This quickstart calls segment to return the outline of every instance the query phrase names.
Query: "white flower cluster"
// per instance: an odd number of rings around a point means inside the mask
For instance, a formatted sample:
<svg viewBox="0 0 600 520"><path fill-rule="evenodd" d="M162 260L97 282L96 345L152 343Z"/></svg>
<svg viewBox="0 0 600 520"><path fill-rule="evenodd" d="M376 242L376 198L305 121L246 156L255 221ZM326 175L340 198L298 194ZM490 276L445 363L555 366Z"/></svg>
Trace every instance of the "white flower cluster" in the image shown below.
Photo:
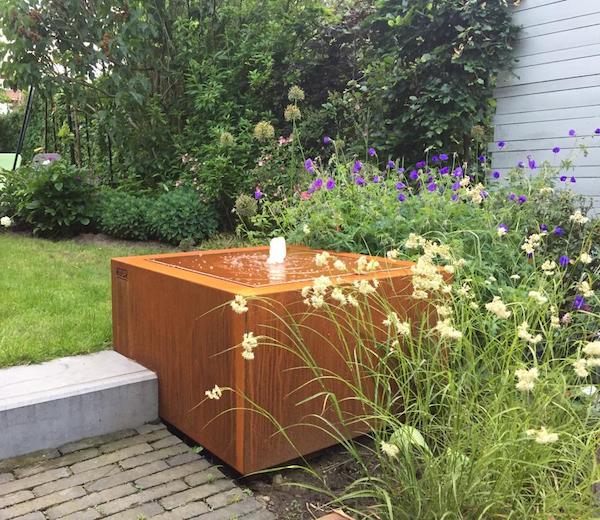
<svg viewBox="0 0 600 520"><path fill-rule="evenodd" d="M515 371L515 375L517 378L516 389L522 392L528 392L533 390L537 381L539 380L539 371L536 367L529 369L519 369Z"/></svg>
<svg viewBox="0 0 600 520"><path fill-rule="evenodd" d="M531 290L528 294L529 298L535 301L538 305L543 305L548 302L548 298L542 293L543 292Z"/></svg>
<svg viewBox="0 0 600 520"><path fill-rule="evenodd" d="M590 376L589 368L595 368L600 366L600 341L594 341L586 343L582 350L583 354L587 356L587 358L581 358L574 361L572 365L577 376L584 378Z"/></svg>
<svg viewBox="0 0 600 520"><path fill-rule="evenodd" d="M523 322L518 328L518 337L523 340L533 345L535 345L541 342L543 338L541 334L538 334L534 336L529 332L529 326L527 322Z"/></svg>
<svg viewBox="0 0 600 520"><path fill-rule="evenodd" d="M253 360L255 357L254 353L254 349L258 346L258 339L254 335L252 331L248 333L244 333L242 344L243 351L242 353L242 357L247 360Z"/></svg>
<svg viewBox="0 0 600 520"><path fill-rule="evenodd" d="M533 255L535 252L535 250L539 248L541 244L544 234L534 233L529 236L521 247L524 252L529 255Z"/></svg>
<svg viewBox="0 0 600 520"><path fill-rule="evenodd" d="M360 294L367 295L371 294L375 292L379 286L379 280L375 279L371 281L363 279L362 280L353 282L353 285L358 291Z"/></svg>
<svg viewBox="0 0 600 520"><path fill-rule="evenodd" d="M380 265L378 261L374 259L369 259L365 256L361 256L356 260L357 268L357 272L361 274L372 272L378 269Z"/></svg>
<svg viewBox="0 0 600 520"><path fill-rule="evenodd" d="M549 444L558 441L559 437L557 433L552 433L547 430L547 428L542 426L539 430L530 429L526 431L526 435L534 440L539 444Z"/></svg>
<svg viewBox="0 0 600 520"><path fill-rule="evenodd" d="M398 446L395 444L390 443L383 441L381 441L381 449L384 454L391 458L393 458L397 457L400 451Z"/></svg>
<svg viewBox="0 0 600 520"><path fill-rule="evenodd" d="M398 249L392 249L386 253L387 258L393 260L398 259L400 255L400 253Z"/></svg>
<svg viewBox="0 0 600 520"><path fill-rule="evenodd" d="M580 210L576 210L574 214L569 217L569 220L574 223L583 225L589 222L589 218L583 215Z"/></svg>
<svg viewBox="0 0 600 520"><path fill-rule="evenodd" d="M324 252L316 254L314 260L317 267L327 267L331 258L331 254L329 252L325 251Z"/></svg>
<svg viewBox="0 0 600 520"><path fill-rule="evenodd" d="M313 281L313 286L308 286L303 288L301 293L304 299L304 303L315 308L321 308L325 303L325 298L328 288L333 284L330 278L326 276L320 276Z"/></svg>
<svg viewBox="0 0 600 520"><path fill-rule="evenodd" d="M594 292L592 288L590 283L587 281L581 281L577 286L578 292L580 292L584 297L589 298L593 297L595 293Z"/></svg>
<svg viewBox="0 0 600 520"><path fill-rule="evenodd" d="M223 393L221 388L217 385L216 384L212 390L207 390L205 393L208 399L215 400L219 400L222 396Z"/></svg>
<svg viewBox="0 0 600 520"><path fill-rule="evenodd" d="M388 316L383 322L383 325L389 327L393 327L398 335L408 337L411 333L411 326L409 322L402 322L398 316L396 312L391 312Z"/></svg>
<svg viewBox="0 0 600 520"><path fill-rule="evenodd" d="M439 321L434 328L443 338L452 339L458 339L462 338L463 334L458 330L454 328L451 319L447 318Z"/></svg>
<svg viewBox="0 0 600 520"><path fill-rule="evenodd" d="M587 265L588 264L590 264L593 260L592 256L589 253L585 252L581 254L579 258L580 262Z"/></svg>
<svg viewBox="0 0 600 520"><path fill-rule="evenodd" d="M234 299L229 303L234 312L238 314L242 314L248 311L247 301L246 298L240 295L236 295Z"/></svg>
<svg viewBox="0 0 600 520"><path fill-rule="evenodd" d="M541 268L545 276L553 276L555 273L557 266L556 262L547 260L542 264Z"/></svg>
<svg viewBox="0 0 600 520"><path fill-rule="evenodd" d="M491 302L485 304L485 308L490 312L494 314L501 319L508 319L513 314L508 309L506 305L499 296L495 296Z"/></svg>
<svg viewBox="0 0 600 520"><path fill-rule="evenodd" d="M13 223L11 218L7 216L2 216L4 217L0 218L0 225L6 228L11 227Z"/></svg>

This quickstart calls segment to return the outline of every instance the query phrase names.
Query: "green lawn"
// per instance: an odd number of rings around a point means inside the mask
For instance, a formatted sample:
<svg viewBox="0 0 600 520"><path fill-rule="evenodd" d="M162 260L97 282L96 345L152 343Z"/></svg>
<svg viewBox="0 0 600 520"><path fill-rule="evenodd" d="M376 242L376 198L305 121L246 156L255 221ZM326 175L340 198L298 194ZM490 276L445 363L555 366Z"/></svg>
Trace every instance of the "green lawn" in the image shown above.
<svg viewBox="0 0 600 520"><path fill-rule="evenodd" d="M168 247L155 244L141 244L122 242L84 242L69 240L54 242L0 231L0 367L39 362L58 357L92 352L111 347L110 257L170 251ZM205 243L201 248L235 247L236 241L232 237L224 236Z"/></svg>

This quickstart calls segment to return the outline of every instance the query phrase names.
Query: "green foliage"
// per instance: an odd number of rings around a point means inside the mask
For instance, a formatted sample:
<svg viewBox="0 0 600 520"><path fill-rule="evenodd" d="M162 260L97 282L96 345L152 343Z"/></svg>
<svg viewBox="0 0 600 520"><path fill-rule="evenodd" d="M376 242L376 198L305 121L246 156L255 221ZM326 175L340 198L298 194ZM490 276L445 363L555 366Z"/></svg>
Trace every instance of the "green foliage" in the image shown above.
<svg viewBox="0 0 600 520"><path fill-rule="evenodd" d="M61 161L56 161L46 165L20 167L17 171L0 174L1 180L4 184L4 189L0 194L0 212L13 218L16 224L30 228L35 235L56 237L72 235L90 226L92 213L92 197L95 189L90 182L85 171Z"/></svg>
<svg viewBox="0 0 600 520"><path fill-rule="evenodd" d="M96 209L99 230L114 237L136 240L156 240L177 245L183 241L195 243L202 241L215 233L218 221L214 208L209 204L196 192L187 188L178 188L159 194L146 194L130 193L109 189L104 190L100 193Z"/></svg>
<svg viewBox="0 0 600 520"><path fill-rule="evenodd" d="M109 189L105 189L99 193L95 210L98 229L103 232L114 237L135 240L149 240L151 236L150 209L155 200L150 195L135 194Z"/></svg>
<svg viewBox="0 0 600 520"><path fill-rule="evenodd" d="M472 128L478 125L487 125L494 109L492 92L498 72L510 67L513 60L512 47L518 30L511 23L511 12L509 2L499 0L484 2L473 0L458 2L454 0L413 0L409 1L381 0L368 20L370 38L373 45L367 49L364 78L356 85L360 92L364 92L371 119L369 124L371 143L390 153L415 158L411 152L420 154L428 147L459 152L465 159L477 152L470 149Z"/></svg>
<svg viewBox="0 0 600 520"><path fill-rule="evenodd" d="M183 188L179 188L172 191L166 192L158 196L152 205L149 216L152 236L161 241L177 245L184 241L192 241L199 242L216 233L218 220L214 208L195 191Z"/></svg>

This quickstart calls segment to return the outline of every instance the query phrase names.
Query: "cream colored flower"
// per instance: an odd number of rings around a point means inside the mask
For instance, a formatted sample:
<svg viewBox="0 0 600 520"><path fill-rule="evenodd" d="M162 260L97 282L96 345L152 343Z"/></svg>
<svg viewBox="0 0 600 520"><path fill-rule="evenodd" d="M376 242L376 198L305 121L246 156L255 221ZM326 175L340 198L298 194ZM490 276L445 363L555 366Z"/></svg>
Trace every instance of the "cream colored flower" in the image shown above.
<svg viewBox="0 0 600 520"><path fill-rule="evenodd" d="M254 350L258 345L258 339L255 337L253 331L248 333L244 333L243 337L242 346L243 350L242 357L247 360L254 360Z"/></svg>
<svg viewBox="0 0 600 520"><path fill-rule="evenodd" d="M400 254L398 249L393 249L389 251L388 251L386 255L388 259L398 259Z"/></svg>
<svg viewBox="0 0 600 520"><path fill-rule="evenodd" d="M534 367L530 369L519 369L515 371L515 375L518 381L516 384L516 389L522 392L532 391L535 387L535 383L539 380L539 373L538 368Z"/></svg>
<svg viewBox="0 0 600 520"><path fill-rule="evenodd" d="M551 328L558 329L561 327L561 324L559 316L557 307L553 305L552 307L551 305Z"/></svg>
<svg viewBox="0 0 600 520"><path fill-rule="evenodd" d="M401 321L398 316L396 312L391 312L388 316L383 322L383 326L393 327L399 335L404 336L409 336L411 333L411 328L410 323Z"/></svg>
<svg viewBox="0 0 600 520"><path fill-rule="evenodd" d="M469 304L470 308L474 310L478 310L479 308L479 304L475 302L470 302Z"/></svg>
<svg viewBox="0 0 600 520"><path fill-rule="evenodd" d="M577 286L578 292L580 292L584 297L589 298L593 297L594 296L594 292L589 282L587 281L581 281Z"/></svg>
<svg viewBox="0 0 600 520"><path fill-rule="evenodd" d="M4 217L0 218L0 225L6 228L11 227L13 223L11 218L7 216L2 216Z"/></svg>
<svg viewBox="0 0 600 520"><path fill-rule="evenodd" d="M529 298L533 300L540 305L542 305L548 302L548 298L538 291L533 291L533 290L528 293Z"/></svg>
<svg viewBox="0 0 600 520"><path fill-rule="evenodd" d="M583 225L589 222L589 218L583 215L580 210L577 210L574 214L569 217L570 221L579 224Z"/></svg>
<svg viewBox="0 0 600 520"><path fill-rule="evenodd" d="M438 321L438 322L434 328L434 330L438 331L442 337L450 339L459 339L463 337L462 333L453 327L451 320L448 318L443 320Z"/></svg>
<svg viewBox="0 0 600 520"><path fill-rule="evenodd" d="M404 246L407 249L417 249L422 246L425 242L425 240L422 236L412 233L410 233L408 239L405 241Z"/></svg>
<svg viewBox="0 0 600 520"><path fill-rule="evenodd" d="M342 260L338 259L336 259L333 265L336 270L341 271L347 271L347 265Z"/></svg>
<svg viewBox="0 0 600 520"><path fill-rule="evenodd" d="M449 306L445 305L435 305L436 309L439 316L443 318L446 318L452 315L453 311Z"/></svg>
<svg viewBox="0 0 600 520"><path fill-rule="evenodd" d="M491 312L501 319L508 319L513 314L508 309L506 305L499 296L495 296L491 302L485 304L485 308L490 312Z"/></svg>
<svg viewBox="0 0 600 520"><path fill-rule="evenodd" d="M582 350L585 355L592 357L600 357L600 341L591 341L593 342L588 342L583 348Z"/></svg>
<svg viewBox="0 0 600 520"><path fill-rule="evenodd" d="M547 260L542 264L541 268L545 275L547 276L551 276L555 274L555 271L557 267L557 265L555 261L549 261Z"/></svg>
<svg viewBox="0 0 600 520"><path fill-rule="evenodd" d="M359 303L357 299L352 295L347 295L347 300L348 304L354 307L358 307L359 305Z"/></svg>
<svg viewBox="0 0 600 520"><path fill-rule="evenodd" d="M356 261L358 273L363 273L372 272L378 269L380 265L378 261L373 259L369 260L367 257L361 256Z"/></svg>
<svg viewBox="0 0 600 520"><path fill-rule="evenodd" d="M595 368L600 367L600 358L596 357L592 357L592 358L587 359L587 366L591 368Z"/></svg>
<svg viewBox="0 0 600 520"><path fill-rule="evenodd" d="M521 276L517 274L514 274L510 276L510 280L511 279L515 281L517 281L521 279Z"/></svg>
<svg viewBox="0 0 600 520"><path fill-rule="evenodd" d="M331 294L331 298L337 301L342 305L346 305L348 303L348 299L347 299L340 287L336 287L332 290Z"/></svg>
<svg viewBox="0 0 600 520"><path fill-rule="evenodd" d="M318 267L324 267L328 266L331 255L329 252L325 251L324 252L316 254L314 259L315 263Z"/></svg>
<svg viewBox="0 0 600 520"><path fill-rule="evenodd" d="M267 141L273 138L275 134L275 130L272 124L266 121L261 121L255 126L254 131L254 136L257 140L262 141Z"/></svg>
<svg viewBox="0 0 600 520"><path fill-rule="evenodd" d="M293 104L289 104L285 109L284 114L284 119L289 122L291 121L295 121L301 118L301 113L300 109L297 105Z"/></svg>
<svg viewBox="0 0 600 520"><path fill-rule="evenodd" d="M311 233L311 230L308 224L304 224L303 228L303 232L306 236L307 235Z"/></svg>
<svg viewBox="0 0 600 520"><path fill-rule="evenodd" d="M582 358L574 361L572 363L575 374L579 377L584 378L588 377L590 374L587 369L588 363L586 359Z"/></svg>
<svg viewBox="0 0 600 520"><path fill-rule="evenodd" d="M442 268L444 271L450 274L454 274L455 272L455 266L451 264L447 264L449 265L444 265Z"/></svg>
<svg viewBox="0 0 600 520"><path fill-rule="evenodd" d="M303 101L305 98L305 94L302 88L296 85L293 85L289 90L288 94L288 98L289 100L294 102Z"/></svg>
<svg viewBox="0 0 600 520"><path fill-rule="evenodd" d="M456 290L457 295L461 296L462 297L472 298L473 296L471 292L471 288L469 284L465 283L463 283L463 284L460 288Z"/></svg>
<svg viewBox="0 0 600 520"><path fill-rule="evenodd" d="M535 440L536 443L541 444L549 444L558 441L559 435L555 433L550 433L545 427L541 427L539 430L535 430L531 429L526 431L527 436Z"/></svg>
<svg viewBox="0 0 600 520"><path fill-rule="evenodd" d="M533 345L537 344L542 341L543 338L540 333L534 336L528 332L529 326L527 322L523 322L518 328L518 337L523 340Z"/></svg>
<svg viewBox="0 0 600 520"><path fill-rule="evenodd" d="M327 290L332 284L331 278L327 276L320 276L314 280L313 287L313 291L317 294L324 294Z"/></svg>
<svg viewBox="0 0 600 520"><path fill-rule="evenodd" d="M529 236L525 242L521 247L522 250L529 255L534 255L535 251L541 244L542 239L543 235L536 233Z"/></svg>
<svg viewBox="0 0 600 520"><path fill-rule="evenodd" d="M586 264L586 265L591 263L593 261L592 256L588 253L585 252L581 254L579 259L581 263Z"/></svg>
<svg viewBox="0 0 600 520"><path fill-rule="evenodd" d="M397 445L383 441L381 443L381 449L384 454L391 458L393 458L397 457L400 451Z"/></svg>
<svg viewBox="0 0 600 520"><path fill-rule="evenodd" d="M245 297L241 295L236 295L234 299L229 303L234 312L238 314L242 314L248 311L247 301Z"/></svg>
<svg viewBox="0 0 600 520"><path fill-rule="evenodd" d="M363 279L363 280L353 282L354 287L357 288L358 292L365 295L371 294L375 292L379 284L378 280L374 280L371 282Z"/></svg>
<svg viewBox="0 0 600 520"><path fill-rule="evenodd" d="M554 193L554 189L551 187L544 187L540 189L540 194L543 195L548 195Z"/></svg>
<svg viewBox="0 0 600 520"><path fill-rule="evenodd" d="M221 388L217 385L216 384L212 390L207 390L205 393L208 399L215 400L217 400L221 398L223 393Z"/></svg>

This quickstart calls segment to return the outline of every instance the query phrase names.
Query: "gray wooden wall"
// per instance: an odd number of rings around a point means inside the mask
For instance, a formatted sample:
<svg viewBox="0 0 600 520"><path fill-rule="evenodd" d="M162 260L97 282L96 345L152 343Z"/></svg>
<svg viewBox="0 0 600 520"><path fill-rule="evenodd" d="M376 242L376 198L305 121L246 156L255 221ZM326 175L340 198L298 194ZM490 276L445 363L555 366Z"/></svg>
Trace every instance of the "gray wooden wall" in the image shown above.
<svg viewBox="0 0 600 520"><path fill-rule="evenodd" d="M512 72L499 78L497 91L497 112L495 118L495 141L505 140L507 145L503 152L494 154L493 166L501 171L506 171L530 154L540 163L546 159L557 165L560 161L552 152L552 147L559 146L562 150L558 157L567 158L575 152L581 140L567 136L570 129L575 129L578 135L590 148L588 157L577 156L575 160L577 184L568 185L580 193L592 196L597 213L600 208L600 136L593 137L595 129L600 127L600 0L522 0L520 8L515 9L514 22L523 28L515 51L518 61Z"/></svg>

